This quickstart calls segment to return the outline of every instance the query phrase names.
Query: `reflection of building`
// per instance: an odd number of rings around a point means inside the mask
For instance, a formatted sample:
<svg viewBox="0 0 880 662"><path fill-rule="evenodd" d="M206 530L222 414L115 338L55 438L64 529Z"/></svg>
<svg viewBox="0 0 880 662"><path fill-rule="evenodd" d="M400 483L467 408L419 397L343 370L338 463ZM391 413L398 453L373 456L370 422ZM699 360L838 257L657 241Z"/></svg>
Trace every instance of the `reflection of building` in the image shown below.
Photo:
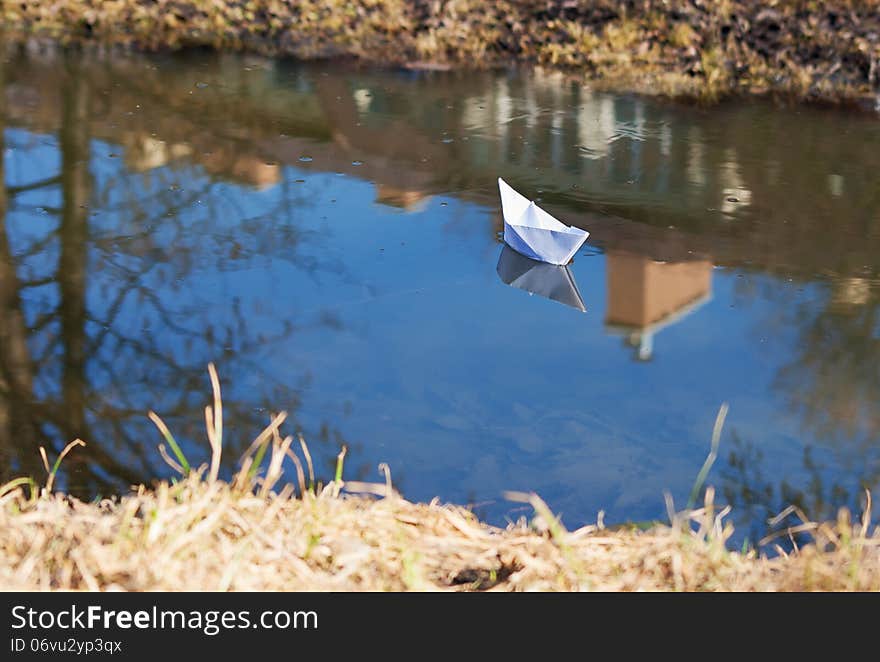
<svg viewBox="0 0 880 662"><path fill-rule="evenodd" d="M402 209L409 212L421 211L431 197L423 192L418 190L403 189L388 185L382 184L378 184L376 194L376 202L386 205Z"/></svg>
<svg viewBox="0 0 880 662"><path fill-rule="evenodd" d="M171 143L139 133L127 133L123 135L122 142L125 147L124 159L127 169L136 172L144 172L165 166L171 161L188 156L192 153L191 147L185 143Z"/></svg>
<svg viewBox="0 0 880 662"><path fill-rule="evenodd" d="M832 287L832 297L830 303L831 310L841 313L853 310L854 308L867 304L871 299L871 281L867 279L858 277L850 277L834 279Z"/></svg>
<svg viewBox="0 0 880 662"><path fill-rule="evenodd" d="M281 178L281 169L277 164L269 163L257 156L237 153L234 149L225 149L219 146L212 151L199 155L197 160L208 173L262 190L277 184ZM139 133L131 132L124 135L123 142L125 149L124 157L127 168L135 172L144 172L166 166L171 162L186 157L193 157L196 151L189 144L182 142L171 143Z"/></svg>
<svg viewBox="0 0 880 662"><path fill-rule="evenodd" d="M220 159L216 164L211 162L209 157L203 160L206 170L215 174L228 177L234 181L248 184L259 190L264 190L270 188L279 182L281 178L281 170L278 164L268 163L257 157L250 155L241 155L236 158Z"/></svg>
<svg viewBox="0 0 880 662"><path fill-rule="evenodd" d="M707 260L699 260L679 262L659 262L644 256L610 250L606 255L607 283L607 310L605 323L608 330L624 336L629 344L637 348L637 359L650 360L653 350L653 336L668 325L673 324L703 304L711 298L711 279L712 263Z"/></svg>

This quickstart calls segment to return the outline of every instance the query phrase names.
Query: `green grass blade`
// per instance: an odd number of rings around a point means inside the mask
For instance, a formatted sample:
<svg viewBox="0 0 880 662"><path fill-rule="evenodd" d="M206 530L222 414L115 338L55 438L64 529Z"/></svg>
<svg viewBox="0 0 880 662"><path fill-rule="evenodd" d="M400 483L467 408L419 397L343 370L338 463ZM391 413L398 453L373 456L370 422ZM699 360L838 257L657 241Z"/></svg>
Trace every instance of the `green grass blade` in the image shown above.
<svg viewBox="0 0 880 662"><path fill-rule="evenodd" d="M259 446L255 454L254 460L248 474L249 479L253 479L256 475L261 467L270 442L268 438L264 443Z"/></svg>
<svg viewBox="0 0 880 662"><path fill-rule="evenodd" d="M723 403L719 409L713 429L710 451L694 483L687 505L687 510L692 510L710 470L716 460L720 441L721 433L729 408L727 403Z"/></svg>
<svg viewBox="0 0 880 662"><path fill-rule="evenodd" d="M183 469L185 474L191 473L191 466L171 433L159 416L152 411L147 414L157 427L172 450L177 460Z"/></svg>
<svg viewBox="0 0 880 662"><path fill-rule="evenodd" d="M345 456L347 452L347 447L343 446L340 452L337 457L337 461L334 481L339 484L342 480L344 460Z"/></svg>
<svg viewBox="0 0 880 662"><path fill-rule="evenodd" d="M29 477L21 477L12 480L7 483L0 486L0 497L4 496L22 485L29 485L31 492L31 496L35 495L36 486L35 482Z"/></svg>

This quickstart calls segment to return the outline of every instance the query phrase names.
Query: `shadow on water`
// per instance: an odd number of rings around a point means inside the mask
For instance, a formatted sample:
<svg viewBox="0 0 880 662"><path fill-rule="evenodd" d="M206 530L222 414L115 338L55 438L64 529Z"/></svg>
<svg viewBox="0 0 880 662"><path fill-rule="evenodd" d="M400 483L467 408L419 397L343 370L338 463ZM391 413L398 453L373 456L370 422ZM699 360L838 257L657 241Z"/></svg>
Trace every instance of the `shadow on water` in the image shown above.
<svg viewBox="0 0 880 662"><path fill-rule="evenodd" d="M85 497L164 475L146 410L155 409L195 450L208 389L205 367L212 360L220 367L230 431L229 463L277 408L288 410L329 468L340 443L353 444L358 476L373 475L376 461L388 461L409 497L478 501L495 522L514 512L497 498L502 489L536 489L574 525L604 508L619 519L660 517L663 488L685 495L705 455L712 416L721 400L732 402L717 474L744 536L760 536L768 516L792 501L819 518L841 505L858 506L861 491L880 482L880 321L880 199L876 118L744 102L709 111L591 92L552 74L401 74L223 56L104 60L72 56L58 59L13 57L0 64L2 163L0 213L0 479L24 472L39 476L38 445L59 449L75 436L89 443L66 461L70 489ZM497 244L502 227L494 181L500 174L567 223L591 230L589 242L568 268L532 263ZM509 285L566 305L554 306L510 292ZM530 374L525 396L515 388L516 370Z"/></svg>

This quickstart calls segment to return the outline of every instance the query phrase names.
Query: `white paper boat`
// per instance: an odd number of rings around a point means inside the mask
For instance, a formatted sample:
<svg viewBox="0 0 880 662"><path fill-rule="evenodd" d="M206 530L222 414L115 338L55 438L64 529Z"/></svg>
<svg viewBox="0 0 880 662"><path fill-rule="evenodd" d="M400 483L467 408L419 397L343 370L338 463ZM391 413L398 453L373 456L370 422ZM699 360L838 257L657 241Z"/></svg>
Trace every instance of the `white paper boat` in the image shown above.
<svg viewBox="0 0 880 662"><path fill-rule="evenodd" d="M590 235L588 231L565 225L520 194L499 177L498 182L501 199L504 224L504 241L518 252L532 259L557 265L566 265Z"/></svg>
<svg viewBox="0 0 880 662"><path fill-rule="evenodd" d="M567 266L558 266L536 261L526 257L506 245L500 255L497 267L497 273L503 282L513 287L533 293L586 312L586 308L572 273Z"/></svg>

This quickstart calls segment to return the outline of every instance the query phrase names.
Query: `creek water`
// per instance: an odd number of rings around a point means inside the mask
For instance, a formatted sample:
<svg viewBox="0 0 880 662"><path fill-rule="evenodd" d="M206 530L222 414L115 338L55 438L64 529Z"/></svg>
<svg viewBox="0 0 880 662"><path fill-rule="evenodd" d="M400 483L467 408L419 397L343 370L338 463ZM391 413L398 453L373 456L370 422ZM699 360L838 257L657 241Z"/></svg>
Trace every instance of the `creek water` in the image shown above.
<svg viewBox="0 0 880 662"><path fill-rule="evenodd" d="M194 464L208 459L203 410L210 401L209 361L220 370L225 418L225 476L273 412L288 411L283 434L302 433L325 481L346 444L345 478L381 482L377 464L388 463L394 484L408 499L464 502L497 525L530 513L504 497L505 490L536 491L570 528L595 521L601 509L606 523L666 519L665 491L683 508L708 453L715 416L723 402L730 407L708 479L719 503L731 505L737 541L766 534L768 517L794 503L810 517L833 517L838 506L861 507L864 490L880 483L880 123L875 116L742 100L710 109L596 92L557 74L538 71L467 73L395 71L212 55L112 59L31 55L2 62L2 183L0 191L0 479L29 473L42 479L40 444L53 456L73 437L86 440L62 464L61 487L85 498L117 493L133 484L173 474L156 450L161 437L145 414L161 414ZM567 270L537 268L503 253L498 176L562 220L592 233Z"/></svg>

